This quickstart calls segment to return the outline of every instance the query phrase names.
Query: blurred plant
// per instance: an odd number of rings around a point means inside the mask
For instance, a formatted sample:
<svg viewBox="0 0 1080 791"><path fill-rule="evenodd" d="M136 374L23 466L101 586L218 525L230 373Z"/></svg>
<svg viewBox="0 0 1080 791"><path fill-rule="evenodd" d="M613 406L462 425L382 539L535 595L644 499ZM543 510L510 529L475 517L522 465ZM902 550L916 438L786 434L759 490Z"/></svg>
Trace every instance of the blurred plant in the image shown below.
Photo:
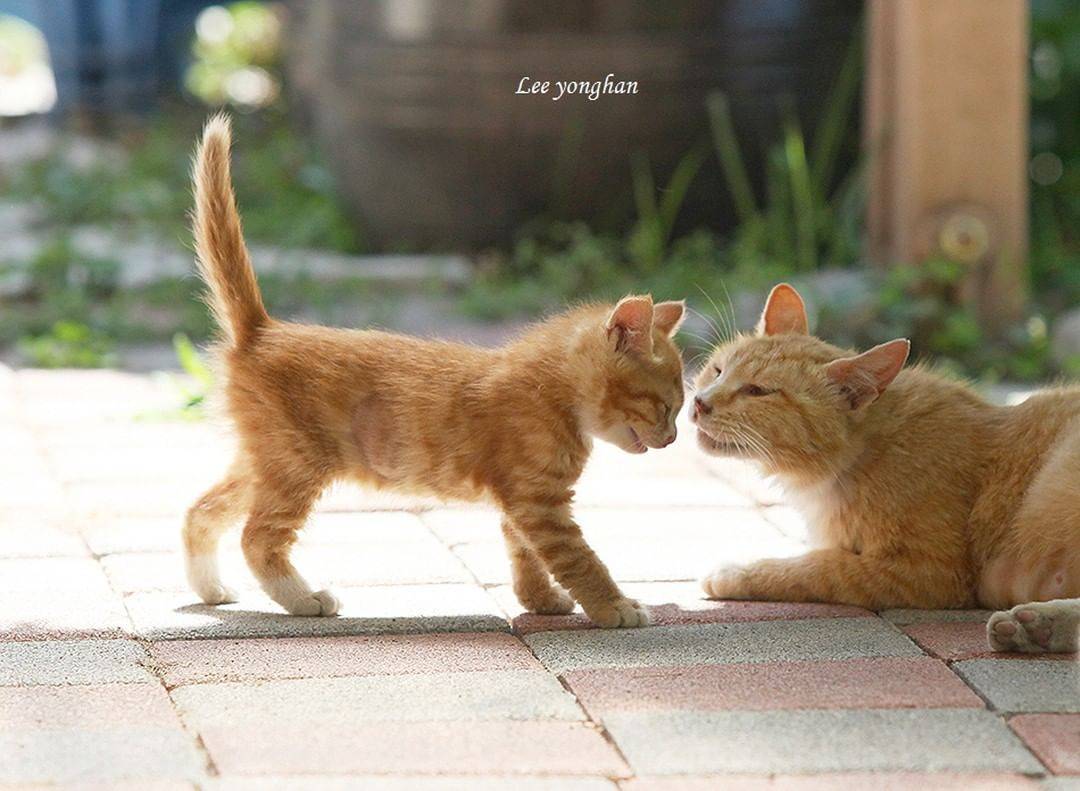
<svg viewBox="0 0 1080 791"><path fill-rule="evenodd" d="M202 417L206 399L214 386L214 377L212 371L189 338L184 333L177 333L173 338L173 346L178 362L190 381L186 382L176 377L171 378L182 397L183 401L179 411L181 415L188 418L197 419Z"/></svg>
<svg viewBox="0 0 1080 791"><path fill-rule="evenodd" d="M108 366L115 361L111 341L84 324L73 321L57 321L47 334L23 338L18 343L18 351L31 365L46 368L60 368L65 367L88 368Z"/></svg>
<svg viewBox="0 0 1080 791"><path fill-rule="evenodd" d="M633 191L638 218L627 240L627 251L630 258L641 272L647 273L656 271L668 255L668 247L678 214L689 188L705 159L703 148L695 147L682 157L673 171L666 188L661 191L658 199L651 165L645 152L636 152L631 158Z"/></svg>
<svg viewBox="0 0 1080 791"><path fill-rule="evenodd" d="M829 93L814 138L814 145L808 155L805 137L791 101L781 102L782 139L768 148L765 158L766 198L760 208L752 188L734 126L727 96L717 91L709 96L706 103L713 143L740 223L733 235L732 250L736 258L754 263L777 262L796 271L808 271L828 266L852 265L858 258L861 247L861 220L864 201L861 164L857 164L833 189L836 164L855 106L861 74L862 36L856 30L841 69Z"/></svg>
<svg viewBox="0 0 1080 791"><path fill-rule="evenodd" d="M898 266L888 272L878 292L876 320L870 329L870 336L859 341L863 344L876 343L900 336L910 337L921 356L931 357L936 364L960 375L971 376L987 381L1009 380L1034 381L1046 378L1053 371L1046 319L1037 313L1011 328L1001 338L992 338L983 333L974 310L959 301L960 285L966 274L966 266L943 259L931 259L917 266Z"/></svg>
<svg viewBox="0 0 1080 791"><path fill-rule="evenodd" d="M1070 0L1033 0L1031 7L1031 110L1029 175L1031 180L1031 278L1036 299L1053 312L1080 304L1080 111L1080 8L1080 4Z"/></svg>
<svg viewBox="0 0 1080 791"><path fill-rule="evenodd" d="M206 104L216 105L231 103L243 109L254 109L272 104L280 93L280 80L277 74L281 36L281 18L276 4L247 1L211 6L201 12L196 21L196 37L192 49L194 60L185 78L186 87Z"/></svg>

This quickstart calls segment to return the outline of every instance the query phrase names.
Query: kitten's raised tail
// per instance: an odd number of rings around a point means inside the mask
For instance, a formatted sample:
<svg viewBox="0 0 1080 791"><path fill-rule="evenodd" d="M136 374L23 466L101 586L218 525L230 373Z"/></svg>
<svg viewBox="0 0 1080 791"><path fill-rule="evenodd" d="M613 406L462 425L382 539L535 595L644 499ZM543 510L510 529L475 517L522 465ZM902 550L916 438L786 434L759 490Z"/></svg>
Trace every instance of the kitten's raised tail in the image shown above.
<svg viewBox="0 0 1080 791"><path fill-rule="evenodd" d="M219 113L208 120L195 154L193 173L195 200L193 227L199 272L209 288L208 303L231 346L245 346L252 340L260 327L269 321L244 240L231 182L230 167L231 127L228 116Z"/></svg>

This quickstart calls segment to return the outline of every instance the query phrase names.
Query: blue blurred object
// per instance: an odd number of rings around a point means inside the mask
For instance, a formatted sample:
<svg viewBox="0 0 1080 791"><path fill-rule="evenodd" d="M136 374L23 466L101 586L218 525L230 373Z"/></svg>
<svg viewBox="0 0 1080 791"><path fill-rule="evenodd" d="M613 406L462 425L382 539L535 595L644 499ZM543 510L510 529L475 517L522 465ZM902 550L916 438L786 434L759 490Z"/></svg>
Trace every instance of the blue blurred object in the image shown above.
<svg viewBox="0 0 1080 791"><path fill-rule="evenodd" d="M58 98L55 112L64 115L74 112L101 114L143 112L150 108L161 94L176 91L188 58L195 19L201 9L212 4L211 0L0 0L0 12L17 16L38 27L46 38L57 87Z"/></svg>

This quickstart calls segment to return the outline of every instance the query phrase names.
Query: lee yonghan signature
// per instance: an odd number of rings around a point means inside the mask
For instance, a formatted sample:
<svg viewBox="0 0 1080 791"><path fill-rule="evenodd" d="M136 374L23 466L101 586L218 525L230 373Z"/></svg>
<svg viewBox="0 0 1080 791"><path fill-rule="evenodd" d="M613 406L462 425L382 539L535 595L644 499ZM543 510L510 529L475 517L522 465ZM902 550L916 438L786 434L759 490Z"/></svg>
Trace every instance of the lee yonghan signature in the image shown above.
<svg viewBox="0 0 1080 791"><path fill-rule="evenodd" d="M603 80L590 81L586 80L568 81L559 80L553 81L545 81L535 80L529 76L522 77L514 94L519 95L551 95L552 101L558 101L566 95L581 95L587 97L589 101L597 101L601 95L638 94L638 81L616 80L614 73L606 75Z"/></svg>

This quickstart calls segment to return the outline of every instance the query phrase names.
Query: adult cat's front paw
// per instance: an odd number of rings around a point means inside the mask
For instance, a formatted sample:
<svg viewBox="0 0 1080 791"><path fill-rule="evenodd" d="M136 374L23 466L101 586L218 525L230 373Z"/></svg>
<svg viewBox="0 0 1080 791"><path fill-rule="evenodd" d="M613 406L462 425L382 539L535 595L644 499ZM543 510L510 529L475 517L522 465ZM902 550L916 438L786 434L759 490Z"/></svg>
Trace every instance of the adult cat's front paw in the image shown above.
<svg viewBox="0 0 1080 791"><path fill-rule="evenodd" d="M749 573L746 567L733 565L718 567L701 581L702 587L709 599L736 599L749 598L748 582L749 578Z"/></svg>
<svg viewBox="0 0 1080 791"><path fill-rule="evenodd" d="M1080 643L1080 615L1074 601L1057 600L1046 602L1036 602L1016 606L1010 610L993 613L987 624L987 634L990 647L996 651L1009 651L1035 653L1050 652L1076 652Z"/></svg>
<svg viewBox="0 0 1080 791"><path fill-rule="evenodd" d="M586 613L595 624L603 628L628 628L646 626L650 624L650 618L647 608L635 600L622 597L610 602L586 608Z"/></svg>

